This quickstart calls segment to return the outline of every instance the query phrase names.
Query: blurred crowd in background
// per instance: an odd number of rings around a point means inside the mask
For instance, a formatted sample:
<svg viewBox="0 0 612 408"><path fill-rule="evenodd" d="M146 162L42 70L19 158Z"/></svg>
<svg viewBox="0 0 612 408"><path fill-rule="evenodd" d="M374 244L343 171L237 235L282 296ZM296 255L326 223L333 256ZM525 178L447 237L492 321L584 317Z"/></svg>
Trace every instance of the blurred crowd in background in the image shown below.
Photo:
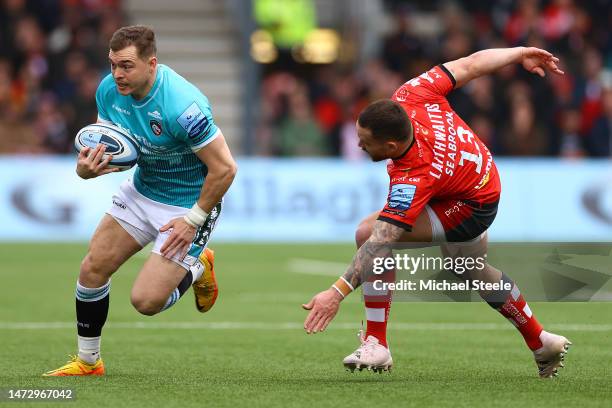
<svg viewBox="0 0 612 408"><path fill-rule="evenodd" d="M124 20L121 14L118 0L0 0L0 153L68 153L73 151L72 142L75 134L84 125L95 122L97 117L95 93L103 71L108 71L108 42L113 32L123 25Z"/></svg>
<svg viewBox="0 0 612 408"><path fill-rule="evenodd" d="M612 44L612 6L609 0L578 1L574 0L529 0L499 1L384 1L387 31L380 39L376 58L370 58L358 67L339 64L298 70L285 60L267 68L261 87L263 122L258 134L260 154L288 156L302 155L340 156L350 159L362 159L364 154L356 147L354 123L360 110L372 100L390 97L401 84L440 63L456 59L482 49L499 47L532 46L548 49L560 58L564 76L549 75L544 79L526 72L519 66L509 66L494 75L480 78L451 93L448 98L454 108L497 155L524 156L553 156L570 158L593 157L609 157L612 152Z"/></svg>
<svg viewBox="0 0 612 408"><path fill-rule="evenodd" d="M544 79L527 73L519 66L510 66L491 76L480 78L448 95L451 104L495 154L514 156L609 157L612 153L612 11L611 0L559 0L433 1L384 1L385 23L374 56L364 61L343 61L330 64L301 64L285 57L262 68L255 153L264 156L338 156L353 160L365 159L357 145L354 124L359 111L373 100L390 97L401 84L439 63L459 58L481 49L496 47L533 46L548 49L560 58L564 76L549 75ZM120 0L0 0L0 153L67 153L72 151L73 136L80 127L96 121L95 91L107 66L108 41L113 32L128 20L121 12ZM344 47L356 46L345 38Z"/></svg>

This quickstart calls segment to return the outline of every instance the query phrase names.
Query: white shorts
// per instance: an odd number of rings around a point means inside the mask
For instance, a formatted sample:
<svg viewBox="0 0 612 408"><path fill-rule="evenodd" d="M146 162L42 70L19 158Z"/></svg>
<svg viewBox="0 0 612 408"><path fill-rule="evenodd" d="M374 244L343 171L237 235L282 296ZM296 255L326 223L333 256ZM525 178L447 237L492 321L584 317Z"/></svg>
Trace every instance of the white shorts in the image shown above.
<svg viewBox="0 0 612 408"><path fill-rule="evenodd" d="M442 224L440 220L434 210L428 205L426 205L425 208L429 217L432 230L432 242L439 243L446 242L446 238L444 229Z"/></svg>
<svg viewBox="0 0 612 408"><path fill-rule="evenodd" d="M170 235L172 231L160 232L159 229L171 220L185 215L190 209L157 202L146 197L139 193L135 188L132 180L128 179L121 184L119 192L112 197L112 206L107 212L143 247L154 241L152 252L161 255L160 250L166 240ZM222 200L211 211L202 227L198 228L192 244L184 258L174 256L172 260L187 269L194 265L205 248L215 227L222 208Z"/></svg>

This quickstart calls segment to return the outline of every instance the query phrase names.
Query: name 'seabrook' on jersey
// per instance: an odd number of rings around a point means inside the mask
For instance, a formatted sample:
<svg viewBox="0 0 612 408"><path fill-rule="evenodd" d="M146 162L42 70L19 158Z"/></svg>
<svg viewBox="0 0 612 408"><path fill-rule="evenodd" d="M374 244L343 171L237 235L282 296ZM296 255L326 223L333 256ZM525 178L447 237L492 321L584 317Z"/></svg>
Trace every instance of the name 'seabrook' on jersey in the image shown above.
<svg viewBox="0 0 612 408"><path fill-rule="evenodd" d="M423 210L428 202L438 200L463 200L482 204L498 202L500 196L501 186L497 170L490 152L486 146L454 111L445 96L454 88L455 80L450 72L441 64L403 84L391 98L400 104L406 111L413 127L414 140L411 147L401 158L389 160L387 168L390 178L390 188L387 203L378 218L401 226L410 231L418 216Z"/></svg>
<svg viewBox="0 0 612 408"><path fill-rule="evenodd" d="M111 74L107 75L101 82L96 93L96 98L99 120L103 122L110 122L126 130L138 141L141 152L134 177L134 184L137 191L146 197L161 203L189 208L197 201L208 169L194 153L213 140L220 132L214 122L209 101L195 86L167 66L160 64L157 67L156 77L153 87L145 98L137 100L130 95L124 96L119 93Z"/></svg>

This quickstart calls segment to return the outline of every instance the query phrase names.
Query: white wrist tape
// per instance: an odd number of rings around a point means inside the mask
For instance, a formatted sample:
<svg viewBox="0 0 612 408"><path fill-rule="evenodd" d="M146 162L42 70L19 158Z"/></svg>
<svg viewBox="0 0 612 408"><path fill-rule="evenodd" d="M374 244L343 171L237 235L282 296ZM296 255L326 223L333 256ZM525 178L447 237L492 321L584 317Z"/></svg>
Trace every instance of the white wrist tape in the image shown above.
<svg viewBox="0 0 612 408"><path fill-rule="evenodd" d="M345 296L338 286L337 287L335 283L333 286L332 284L332 288L333 288L343 297L341 298L345 298Z"/></svg>
<svg viewBox="0 0 612 408"><path fill-rule="evenodd" d="M208 217L208 213L203 210L199 207L197 202L189 211L184 217L185 222L186 222L193 227L197 228L202 226Z"/></svg>
<svg viewBox="0 0 612 408"><path fill-rule="evenodd" d="M352 285L343 277L341 277L331 286L337 291L341 294L343 298L344 298L350 294L354 289Z"/></svg>

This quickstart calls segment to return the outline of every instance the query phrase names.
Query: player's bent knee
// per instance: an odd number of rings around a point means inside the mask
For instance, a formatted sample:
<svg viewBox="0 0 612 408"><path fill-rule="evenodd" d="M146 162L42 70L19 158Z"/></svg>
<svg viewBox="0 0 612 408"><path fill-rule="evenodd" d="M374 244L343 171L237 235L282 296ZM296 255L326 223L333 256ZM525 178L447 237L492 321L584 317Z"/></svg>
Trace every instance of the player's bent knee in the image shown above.
<svg viewBox="0 0 612 408"><path fill-rule="evenodd" d="M372 230L372 226L370 222L366 221L360 223L356 230L355 234L355 238L356 244L358 248L362 246L369 238L371 234Z"/></svg>
<svg viewBox="0 0 612 408"><path fill-rule="evenodd" d="M163 303L161 304L145 297L132 294L131 299L131 303L136 310L143 315L152 316L160 312L163 307Z"/></svg>
<svg viewBox="0 0 612 408"><path fill-rule="evenodd" d="M118 266L113 265L111 262L107 262L103 259L95 257L89 252L81 262L79 280L83 283L88 283L100 286L106 283L111 276L116 270Z"/></svg>

